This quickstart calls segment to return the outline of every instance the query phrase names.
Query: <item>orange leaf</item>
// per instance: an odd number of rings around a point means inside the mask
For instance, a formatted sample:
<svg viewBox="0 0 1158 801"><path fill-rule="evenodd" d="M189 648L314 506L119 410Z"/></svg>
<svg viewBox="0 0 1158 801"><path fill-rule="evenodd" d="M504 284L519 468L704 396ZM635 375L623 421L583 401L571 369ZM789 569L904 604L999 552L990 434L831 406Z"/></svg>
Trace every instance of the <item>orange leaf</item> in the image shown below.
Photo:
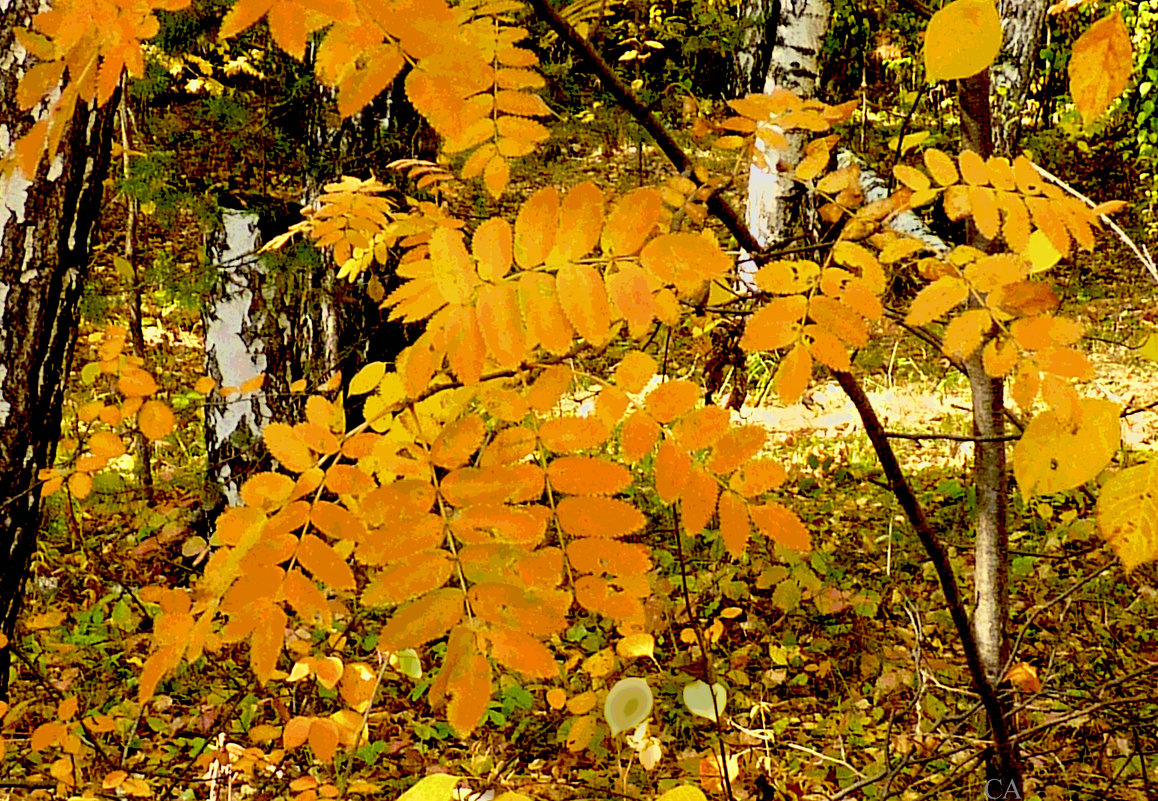
<svg viewBox="0 0 1158 801"><path fill-rule="evenodd" d="M661 501L666 504L672 504L679 500L691 472L691 459L686 450L678 445L672 439L667 439L660 445L654 465L656 491Z"/></svg>
<svg viewBox="0 0 1158 801"><path fill-rule="evenodd" d="M641 576L651 569L648 547L635 543L627 543L599 538L584 538L575 540L568 544L566 552L573 569L580 573L605 574L619 577L632 575Z"/></svg>
<svg viewBox="0 0 1158 801"><path fill-rule="evenodd" d="M692 410L701 397L702 391L698 385L692 382L680 379L666 381L650 392L645 401L645 406L655 420L662 424L671 422Z"/></svg>
<svg viewBox="0 0 1158 801"><path fill-rule="evenodd" d="M588 254L599 242L603 224L603 193L593 182L584 182L570 189L563 199L560 209L559 226L551 261L558 263L577 260Z"/></svg>
<svg viewBox="0 0 1158 801"><path fill-rule="evenodd" d="M607 294L618 315L627 323L629 334L633 339L639 339L647 333L659 312L655 299L649 287L646 273L637 265L623 262L618 264L618 270L605 276Z"/></svg>
<svg viewBox="0 0 1158 801"><path fill-rule="evenodd" d="M989 376L997 378L1008 375L1015 368L1019 355L1016 345L1008 338L994 338L987 342L982 353L982 361L984 369Z"/></svg>
<svg viewBox="0 0 1158 801"><path fill-rule="evenodd" d="M592 265L568 263L559 268L556 278L559 301L568 320L578 333L592 345L599 347L606 343L611 333L611 314L610 303L602 275Z"/></svg>
<svg viewBox="0 0 1158 801"><path fill-rule="evenodd" d="M307 742L312 718L301 716L294 716L286 723L282 733L283 746L290 751L303 745Z"/></svg>
<svg viewBox="0 0 1158 801"><path fill-rule="evenodd" d="M623 456L629 463L635 463L651 452L660 434L660 426L646 413L641 410L632 414L625 422L620 434L620 443Z"/></svg>
<svg viewBox="0 0 1158 801"><path fill-rule="evenodd" d="M223 18L219 32L219 37L223 39L232 37L251 26L264 16L273 5L274 0L239 0Z"/></svg>
<svg viewBox="0 0 1158 801"><path fill-rule="evenodd" d="M306 534L301 538L295 557L316 579L333 588L343 590L353 590L356 585L353 573L346 561L327 543L312 534Z"/></svg>
<svg viewBox="0 0 1158 801"><path fill-rule="evenodd" d="M117 458L127 451L121 438L112 432L100 431L90 437L87 444L93 455L104 458Z"/></svg>
<svg viewBox="0 0 1158 801"><path fill-rule="evenodd" d="M748 461L743 467L741 472L733 476L730 485L733 490L746 498L751 498L777 488L787 479L787 473L781 463L772 459L763 458Z"/></svg>
<svg viewBox="0 0 1158 801"><path fill-rule="evenodd" d="M559 300L555 275L538 272L524 272L519 276L518 295L527 332L528 348L539 344L548 352L554 355L565 355L571 348L574 332Z"/></svg>
<svg viewBox="0 0 1158 801"><path fill-rule="evenodd" d="M553 679L559 675L559 667L551 651L540 641L523 632L505 628L496 628L485 632L484 636L490 641L491 653L497 662L529 679Z"/></svg>
<svg viewBox="0 0 1158 801"><path fill-rule="evenodd" d="M995 239L1000 231L1000 215L994 190L988 187L980 186L970 186L969 191L970 205L974 221L979 232L988 239Z"/></svg>
<svg viewBox="0 0 1158 801"><path fill-rule="evenodd" d="M317 501L309 509L309 520L314 525L324 534L332 538L349 540L357 542L365 539L367 532L365 523L351 512L341 505L325 501ZM363 504L370 503L370 497L363 499ZM291 530L296 529L299 525L294 525Z"/></svg>
<svg viewBox="0 0 1158 801"><path fill-rule="evenodd" d="M676 232L659 236L651 240L640 253L640 260L643 267L663 283L674 286L679 294L686 297L696 294L706 281L716 280L726 275L732 267L733 260L725 254L714 240L689 232Z"/></svg>
<svg viewBox="0 0 1158 801"><path fill-rule="evenodd" d="M285 630L289 619L280 606L267 602L257 605L254 611L255 619L250 645L250 665L260 684L264 685L273 674L282 647Z"/></svg>
<svg viewBox="0 0 1158 801"><path fill-rule="evenodd" d="M748 319L740 345L747 352L775 350L793 344L799 336L801 321L808 308L807 298L802 295L792 295L775 299L759 309Z"/></svg>
<svg viewBox="0 0 1158 801"><path fill-rule="evenodd" d="M553 187L546 187L534 193L522 206L516 218L514 229L514 257L519 266L527 270L542 264L552 250L559 221L559 192Z"/></svg>
<svg viewBox="0 0 1158 801"><path fill-rule="evenodd" d="M1115 9L1112 13L1092 25L1075 41L1069 64L1070 89L1076 105L1086 125L1101 115L1129 84L1133 68L1133 54L1130 36L1119 10Z"/></svg>
<svg viewBox="0 0 1158 801"><path fill-rule="evenodd" d="M719 488L715 480L702 469L697 467L692 470L681 497L682 524L686 533L690 535L697 535L708 525L715 510Z"/></svg>
<svg viewBox="0 0 1158 801"><path fill-rule="evenodd" d="M547 474L554 489L559 492L578 495L611 495L622 491L633 481L630 471L620 465L603 458L566 456L554 458L548 468Z"/></svg>
<svg viewBox="0 0 1158 801"><path fill-rule="evenodd" d="M519 366L527 352L526 334L516 285L510 281L495 285L484 285L479 289L477 301L477 317L483 340L486 346L486 355L492 358L501 368L507 369Z"/></svg>
<svg viewBox="0 0 1158 801"><path fill-rule="evenodd" d="M629 351L615 368L614 379L616 384L624 391L630 393L640 393L655 374L657 367L654 358L642 351Z"/></svg>
<svg viewBox="0 0 1158 801"><path fill-rule="evenodd" d="M145 437L153 441L162 439L174 431L175 421L174 414L167 404L153 400L144 403L138 414L138 427Z"/></svg>
<svg viewBox="0 0 1158 801"><path fill-rule="evenodd" d="M486 351L482 333L474 307L466 306L457 306L452 309L449 316L446 330L447 340L447 356L452 372L465 384L473 384L479 381L484 366Z"/></svg>
<svg viewBox="0 0 1158 801"><path fill-rule="evenodd" d="M649 187L643 187L627 194L616 203L609 216L601 237L602 250L607 254L614 256L625 256L634 254L643 246L648 237L661 220L664 213L663 201L659 192Z"/></svg>
<svg viewBox="0 0 1158 801"><path fill-rule="evenodd" d="M1056 250L1064 257L1069 254L1070 244L1070 236L1067 228L1056 212L1053 203L1050 199L1042 197L1027 197L1025 201L1033 216L1034 223L1047 237Z"/></svg>
<svg viewBox="0 0 1158 801"><path fill-rule="evenodd" d="M799 343L781 360L773 379L773 384L782 403L786 405L796 403L803 394L811 379L812 367L812 359L803 343Z"/></svg>
<svg viewBox="0 0 1158 801"><path fill-rule="evenodd" d="M731 423L731 415L727 410L717 406L711 405L696 409L679 421L672 431L685 449L694 452L713 445L728 431Z"/></svg>
<svg viewBox="0 0 1158 801"><path fill-rule="evenodd" d="M315 618L319 618L323 625L329 626L332 618L324 593L309 579L302 573L298 569L294 568L287 573L282 582L281 591L285 599L305 624L312 624Z"/></svg>
<svg viewBox="0 0 1158 801"><path fill-rule="evenodd" d="M444 551L436 549L420 552L399 561L377 575L364 590L361 597L362 603L371 607L403 603L442 586L453 572L454 563Z"/></svg>
<svg viewBox="0 0 1158 801"><path fill-rule="evenodd" d="M972 150L964 150L959 155L958 160L963 180L971 186L986 186L989 181L989 171L985 160L976 152ZM980 0L985 3L989 0Z"/></svg>
<svg viewBox="0 0 1158 801"><path fill-rule="evenodd" d="M1003 235L1010 249L1018 253L1024 252L1028 244L1031 229L1028 210L1020 196L1011 192L997 192L997 203L1005 215Z"/></svg>
<svg viewBox="0 0 1158 801"><path fill-rule="evenodd" d="M291 426L278 422L274 422L267 425L262 432L262 437L271 455L286 469L295 472L302 472L315 465L316 459L308 447Z"/></svg>
<svg viewBox="0 0 1158 801"><path fill-rule="evenodd" d="M746 502L733 492L725 492L719 497L718 510L721 538L729 554L734 558L739 558L745 549L749 538L750 528Z"/></svg>
<svg viewBox="0 0 1158 801"><path fill-rule="evenodd" d="M493 217L480 224L472 239L472 251L478 263L478 275L485 281L497 281L505 276L511 268L513 257L513 233L510 223L502 217Z"/></svg>
<svg viewBox="0 0 1158 801"><path fill-rule="evenodd" d="M779 544L793 550L806 552L812 550L810 534L797 515L779 502L759 506L749 506L748 510L752 520L761 532Z"/></svg>
<svg viewBox="0 0 1158 801"><path fill-rule="evenodd" d="M76 472L69 476L68 481L69 492L78 500L82 500L88 497L92 490L93 482L91 475L84 472Z"/></svg>
<svg viewBox="0 0 1158 801"><path fill-rule="evenodd" d="M569 496L560 501L557 508L558 521L561 528L571 536L584 537L619 538L633 533L643 528L646 521L642 514L632 505L619 499L598 497Z"/></svg>
<svg viewBox="0 0 1158 801"><path fill-rule="evenodd" d="M381 631L378 643L378 650L395 652L409 648L415 648L442 637L461 619L463 612L463 594L460 589L448 587L436 590L399 609Z"/></svg>
<svg viewBox="0 0 1158 801"><path fill-rule="evenodd" d="M327 490L339 495L363 495L377 488L376 482L365 472L356 466L345 464L334 464L325 473L325 486Z"/></svg>
<svg viewBox="0 0 1158 801"><path fill-rule="evenodd" d="M243 484L240 491L242 501L247 505L258 509L271 510L284 504L289 498L294 488L294 481L285 475L269 472L262 472L252 477Z"/></svg>
<svg viewBox="0 0 1158 801"><path fill-rule="evenodd" d="M712 455L707 464L708 469L718 475L724 475L736 469L762 449L767 437L767 430L761 426L747 425L732 429L721 438L713 448Z"/></svg>
<svg viewBox="0 0 1158 801"><path fill-rule="evenodd" d="M521 461L535 449L536 439L535 433L525 428L508 428L501 431L488 443L479 460L479 466L484 467L512 464Z"/></svg>
<svg viewBox="0 0 1158 801"><path fill-rule="evenodd" d="M339 733L336 723L330 719L314 718L309 725L308 742L315 756L323 762L329 762L334 758L339 744Z"/></svg>
<svg viewBox="0 0 1158 801"><path fill-rule="evenodd" d="M485 433L485 423L480 415L471 413L447 425L441 432L431 448L430 457L433 464L448 469L458 467L467 463L482 443Z"/></svg>
<svg viewBox="0 0 1158 801"><path fill-rule="evenodd" d="M122 374L117 383L118 390L127 398L149 396L156 392L158 388L156 382L150 374L138 368L129 370Z"/></svg>
<svg viewBox="0 0 1158 801"><path fill-rule="evenodd" d="M539 433L540 439L546 447L555 452L568 453L594 448L605 442L610 434L609 428L596 417L585 417L567 416L546 421L540 428Z"/></svg>

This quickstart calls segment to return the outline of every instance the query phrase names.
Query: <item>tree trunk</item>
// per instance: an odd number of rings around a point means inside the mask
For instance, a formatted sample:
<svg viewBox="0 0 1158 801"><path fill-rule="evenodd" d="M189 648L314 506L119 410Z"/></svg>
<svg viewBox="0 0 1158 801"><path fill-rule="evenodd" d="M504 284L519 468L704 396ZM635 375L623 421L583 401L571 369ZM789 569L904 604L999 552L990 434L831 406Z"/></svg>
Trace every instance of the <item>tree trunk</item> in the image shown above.
<svg viewBox="0 0 1158 801"><path fill-rule="evenodd" d="M814 97L819 76L819 57L830 20L830 0L780 0L774 22L775 38L763 87L765 94L779 88L786 89L803 98ZM789 135L790 149L784 153L759 145L767 164L766 170L753 165L750 169L748 188L748 228L763 247L773 246L787 238L794 214L799 215L803 208L800 189L787 169L782 170L780 165L793 165L799 160L802 137L797 131ZM749 284L756 267L749 259L740 264L741 279Z"/></svg>
<svg viewBox="0 0 1158 801"><path fill-rule="evenodd" d="M77 309L87 271L89 240L99 213L104 179L107 175L117 98L96 111L80 103L54 160L41 164L35 176L25 176L17 169L0 178L0 566L0 630L11 638L19 611L23 579L36 542L40 514L39 471L52 465L59 433L65 380L77 333ZM15 102L16 85L34 61L14 37L14 27L31 25L31 16L41 10L41 0L10 0L0 8L0 156L8 155L12 146L46 112L43 103L27 114ZM0 648L0 698L6 698L11 650Z"/></svg>
<svg viewBox="0 0 1158 801"><path fill-rule="evenodd" d="M768 72L773 49L771 43L775 40L781 0L742 0L739 13L744 25L740 44L734 56L731 94L738 97L761 92Z"/></svg>
<svg viewBox="0 0 1158 801"><path fill-rule="evenodd" d="M998 5L1004 33L1004 43L996 61L989 70L990 82L989 96L992 119L992 144L995 154L1013 157L1020 136L1025 103L1028 92L1030 72L1040 49L1041 37L1050 0L999 0Z"/></svg>
<svg viewBox="0 0 1158 801"><path fill-rule="evenodd" d="M300 378L314 385L327 378L337 364L337 323L333 292L333 271L316 265L309 254L300 261L285 254L280 265L270 266L256 252L262 243L262 216L258 210L223 209L223 227L212 250L219 277L203 310L206 344L207 373L218 383L208 400L205 419L208 466L206 507L211 515L225 504L238 505L241 486L247 477L270 465L260 436L266 424L275 420L292 422L301 412L289 386ZM263 385L255 391L222 393L223 388L238 388L263 375Z"/></svg>

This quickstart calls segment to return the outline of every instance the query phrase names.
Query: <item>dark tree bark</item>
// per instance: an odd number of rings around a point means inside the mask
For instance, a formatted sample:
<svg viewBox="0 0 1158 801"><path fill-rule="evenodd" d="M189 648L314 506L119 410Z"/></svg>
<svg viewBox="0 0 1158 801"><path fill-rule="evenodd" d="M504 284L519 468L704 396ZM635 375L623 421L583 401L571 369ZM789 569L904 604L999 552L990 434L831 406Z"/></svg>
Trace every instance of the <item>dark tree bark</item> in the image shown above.
<svg viewBox="0 0 1158 801"><path fill-rule="evenodd" d="M11 638L19 612L22 587L29 560L35 548L40 519L39 471L52 465L59 435L64 382L76 339L77 310L88 268L89 240L100 210L103 183L108 171L111 139L117 99L95 111L80 103L54 160L40 165L35 176L25 176L17 169L0 178L0 629ZM14 27L30 25L32 15L41 10L41 0L10 0L0 8L0 157L8 154L16 141L46 112L43 104L25 114L15 103L16 84L32 65L32 57L14 40ZM0 648L0 698L6 697L11 651Z"/></svg>

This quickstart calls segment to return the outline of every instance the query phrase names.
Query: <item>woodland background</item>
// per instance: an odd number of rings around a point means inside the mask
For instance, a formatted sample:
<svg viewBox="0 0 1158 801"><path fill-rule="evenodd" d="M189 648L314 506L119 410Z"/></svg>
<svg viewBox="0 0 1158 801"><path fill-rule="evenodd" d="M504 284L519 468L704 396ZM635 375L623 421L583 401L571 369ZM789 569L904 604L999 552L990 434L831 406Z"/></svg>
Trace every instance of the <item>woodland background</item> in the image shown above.
<svg viewBox="0 0 1158 801"><path fill-rule="evenodd" d="M949 190L928 151L968 164L957 81L930 81L922 48L938 3L580 0L558 7L702 170L674 168L646 124L602 81L541 13L518 2L454 4L461 17L525 31L525 55L494 56L525 75L481 93L511 104L488 155L431 113L454 94L421 96L405 80L425 29L398 51L327 51L315 2L54 3L61 16L13 38L39 8L14 1L4 8L5 57L22 47L48 65L65 63L69 15L118 21L100 35L101 73L80 79L102 103L57 134L61 153L100 160L85 136L106 130L108 169L90 247L68 224L47 237L86 265L44 280L50 304L21 300L33 249L2 228L5 344L45 343L47 357L30 373L2 361L7 562L0 585L0 798L1148 798L1158 795L1155 479L1147 477L1118 514L1132 520L1113 551L1096 519L1108 478L1152 459L1158 423L1156 280L1122 240L1066 222L1074 247L1017 285L1050 280L1053 305L1081 330L1082 396L1112 403L1113 439L1068 389L1044 390L1037 411L1071 426L1041 447L1047 466L999 496L1008 519L999 669L985 665L1017 752L1015 768L995 746L939 568L950 568L971 607L979 500L967 354L952 355L950 304L921 293L954 274L913 254L888 260L862 343L853 334L793 374L786 340L745 329L769 297L792 295L765 272L751 298L709 294L739 286L729 271L751 243L720 221L717 205L743 210L759 114L728 102L759 91L784 56L767 42L789 13L825 9L807 110L876 172L886 192ZM1060 2L1044 22L1020 106L1017 150L1100 205L1139 247L1154 240L1158 200L1158 3ZM456 491L446 477L485 470L524 420L607 419L611 445L586 430L535 430L557 520L547 547L515 556L497 548L475 563L427 545L425 562L392 562L412 500L385 500L376 521L359 482L410 475L374 449L399 441L407 409L445 394L442 412L423 407L430 472L439 480L448 548L478 545L459 516L494 486ZM565 324L541 323L540 349L487 325L514 295L479 299L480 352L449 356L415 385L425 296L411 291L431 253L453 262L460 222L486 289L515 264L557 274ZM624 264L646 240L706 229L639 323L621 300L604 318L564 299L564 271L582 300L595 244ZM836 224L819 198L852 174L835 145L793 140L797 158L823 152L813 174L778 169L814 191L790 196L759 242L777 265L810 258L830 269ZM1129 44L1126 85L1092 115L1070 85L1074 44L1097 21L1119 14ZM900 500L836 374L856 373L940 545L942 565ZM208 635L193 626L229 553L274 519L316 492L307 520L277 518L287 552L251 556L219 593L232 618ZM474 588L515 573L536 591L499 600L501 613L417 637L462 573ZM5 77L2 154L24 159L25 174L51 174L15 144L30 107L58 97L63 68ZM974 211L918 208L932 234L954 244L979 244ZM542 581L565 549L564 611L551 618ZM1032 395L1012 395L1010 441L1034 419ZM225 588L311 574L268 604L259 589ZM1093 465L1053 492L1058 460ZM443 4L395 4L400 18L441 15ZM494 395L449 399L456 385L494 384ZM368 65L397 59L398 80L379 80ZM565 538L590 525L595 554ZM2 177L8 223L19 179ZM186 654L186 641L210 639L210 655ZM650 420L657 433L627 435L631 420ZM711 472L707 509L691 488ZM345 538L345 525L397 532Z"/></svg>

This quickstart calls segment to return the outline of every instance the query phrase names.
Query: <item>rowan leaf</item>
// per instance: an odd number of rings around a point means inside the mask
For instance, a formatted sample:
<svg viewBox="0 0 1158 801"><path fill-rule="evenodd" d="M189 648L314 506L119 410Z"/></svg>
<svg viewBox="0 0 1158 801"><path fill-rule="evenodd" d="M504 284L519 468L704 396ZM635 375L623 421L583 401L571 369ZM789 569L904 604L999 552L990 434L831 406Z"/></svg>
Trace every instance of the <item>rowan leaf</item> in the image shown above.
<svg viewBox="0 0 1158 801"><path fill-rule="evenodd" d="M1085 399L1080 402L1080 415L1076 425L1065 421L1053 410L1040 413L1029 423L1013 450L1012 459L1015 477L1023 495L1027 500L1037 494L1050 494L1073 489L1095 478L1111 461L1121 442L1120 405L1100 399Z"/></svg>
<svg viewBox="0 0 1158 801"><path fill-rule="evenodd" d="M750 526L746 502L737 494L726 490L720 497L718 504L719 529L721 538L729 554L734 558L739 558L746 548L750 533Z"/></svg>
<svg viewBox="0 0 1158 801"><path fill-rule="evenodd" d="M645 407L655 420L662 424L670 423L693 409L701 397L702 389L696 384L686 380L678 379L664 382L651 391L645 399Z"/></svg>
<svg viewBox="0 0 1158 801"><path fill-rule="evenodd" d="M353 590L356 585L353 573L346 561L328 544L312 534L302 535L296 554L296 558L304 568L312 574L314 578L333 588L341 590Z"/></svg>
<svg viewBox="0 0 1158 801"><path fill-rule="evenodd" d="M396 801L452 801L454 789L461 779L445 773L434 773L422 779L400 796Z"/></svg>
<svg viewBox="0 0 1158 801"><path fill-rule="evenodd" d="M384 626L379 636L378 650L395 652L410 648L417 648L431 641L445 636L462 618L464 596L461 589L448 587L435 590L399 609Z"/></svg>
<svg viewBox="0 0 1158 801"><path fill-rule="evenodd" d="M478 275L485 281L493 282L501 279L510 271L513 261L513 230L509 222L501 217L492 217L482 223L476 230L472 240L472 252L478 263Z"/></svg>
<svg viewBox="0 0 1158 801"><path fill-rule="evenodd" d="M486 432L485 423L480 415L471 413L449 424L442 430L432 446L430 454L431 462L437 466L449 469L467 464L482 443Z"/></svg>
<svg viewBox="0 0 1158 801"><path fill-rule="evenodd" d="M572 345L574 331L559 301L556 277L547 273L537 272L523 272L519 277L518 293L526 327L529 347L533 347L537 344L549 353L559 356L567 354Z"/></svg>
<svg viewBox="0 0 1158 801"><path fill-rule="evenodd" d="M557 513L559 525L567 534L577 537L619 538L633 533L642 529L646 521L642 513L629 503L616 498L569 496L558 502Z"/></svg>
<svg viewBox="0 0 1158 801"><path fill-rule="evenodd" d="M315 456L293 427L279 422L274 422L266 425L262 432L262 437L271 456L288 470L297 473L303 472L313 466L317 461Z"/></svg>
<svg viewBox="0 0 1158 801"><path fill-rule="evenodd" d="M539 438L547 448L558 453L571 453L597 447L605 442L611 433L608 427L597 418L592 416L584 417L568 416L553 419L543 423L539 430Z"/></svg>
<svg viewBox="0 0 1158 801"><path fill-rule="evenodd" d="M527 337L520 305L517 285L512 282L503 282L496 285L484 285L479 288L476 302L477 318L483 341L486 347L486 355L493 359L500 368L509 369L518 366L527 354Z"/></svg>
<svg viewBox="0 0 1158 801"><path fill-rule="evenodd" d="M642 351L629 351L615 368L614 375L615 383L624 391L628 393L640 393L655 374L658 366L654 358Z"/></svg>
<svg viewBox="0 0 1158 801"><path fill-rule="evenodd" d="M445 551L434 549L419 552L395 562L387 569L377 574L366 587L361 596L362 604L371 607L399 604L421 596L444 585L453 572L454 564Z"/></svg>
<svg viewBox="0 0 1158 801"><path fill-rule="evenodd" d="M626 420L620 433L620 445L623 457L630 463L635 463L651 452L660 435L661 429L658 423L642 410L634 413Z"/></svg>
<svg viewBox="0 0 1158 801"><path fill-rule="evenodd" d="M607 295L615 311L627 324L629 335L634 339L638 339L647 334L660 311L649 286L648 277L642 268L635 264L620 261L615 272L606 274L605 279Z"/></svg>
<svg viewBox="0 0 1158 801"><path fill-rule="evenodd" d="M601 246L604 253L613 256L628 256L637 253L663 217L664 209L662 197L658 191L649 187L643 187L630 192L617 202L609 215L601 236Z"/></svg>
<svg viewBox="0 0 1158 801"><path fill-rule="evenodd" d="M768 432L764 427L756 425L746 425L734 428L726 433L715 445L707 465L708 469L718 475L725 475L733 471L760 452L767 440Z"/></svg>
<svg viewBox="0 0 1158 801"><path fill-rule="evenodd" d="M606 288L602 275L592 265L568 263L560 267L556 276L558 299L569 322L582 337L595 347L602 347L611 336L611 310Z"/></svg>
<svg viewBox="0 0 1158 801"><path fill-rule="evenodd" d="M807 552L812 550L810 533L795 513L778 502L762 505L748 505L748 511L752 521L763 534L779 544L792 550Z"/></svg>
<svg viewBox="0 0 1158 801"><path fill-rule="evenodd" d="M958 359L967 359L980 347L985 336L993 326L992 318L988 309L972 309L964 312L951 320L945 331L942 346L945 354Z"/></svg>
<svg viewBox="0 0 1158 801"><path fill-rule="evenodd" d="M651 569L652 565L647 547L636 543L627 543L601 538L583 538L574 540L567 545L566 554L572 568L578 572L592 574L605 574L618 577L629 576L641 576Z"/></svg>
<svg viewBox="0 0 1158 801"><path fill-rule="evenodd" d="M282 647L285 630L289 620L281 606L268 602L257 604L256 609L251 612L255 617L250 646L250 665L259 682L263 685L272 677Z"/></svg>
<svg viewBox="0 0 1158 801"><path fill-rule="evenodd" d="M692 452L701 450L715 444L729 430L731 423L730 411L714 405L708 405L694 410L682 418L673 428L673 433L683 447Z"/></svg>
<svg viewBox="0 0 1158 801"><path fill-rule="evenodd" d="M582 495L611 495L622 491L630 485L632 478L630 471L620 465L603 458L591 457L562 456L554 459L547 468L547 475L554 490L567 494Z"/></svg>
<svg viewBox="0 0 1158 801"><path fill-rule="evenodd" d="M1069 65L1070 90L1076 106L1087 126L1101 115L1128 86L1133 70L1133 54L1130 35L1119 10L1115 9L1112 13L1090 26L1074 43Z"/></svg>
<svg viewBox="0 0 1158 801"><path fill-rule="evenodd" d="M808 299L803 295L791 295L786 297L776 298L760 308L748 319L740 344L741 348L748 352L770 351L789 346L797 340L800 334L801 322L808 308Z"/></svg>
<svg viewBox="0 0 1158 801"><path fill-rule="evenodd" d="M811 379L812 369L812 359L804 343L798 343L781 361L773 378L773 385L782 403L789 405L797 402L803 394Z"/></svg>
<svg viewBox="0 0 1158 801"><path fill-rule="evenodd" d="M931 322L963 302L968 296L968 286L962 279L950 276L942 276L921 291L915 298L905 319L906 324L916 326Z"/></svg>
<svg viewBox="0 0 1158 801"><path fill-rule="evenodd" d="M679 446L674 440L666 439L659 447L654 466L655 486L657 494L664 504L673 504L680 498L690 476L692 463L686 449Z"/></svg>
<svg viewBox="0 0 1158 801"><path fill-rule="evenodd" d="M548 260L554 264L578 260L592 251L599 243L603 225L603 193L593 182L584 182L570 189L564 197L560 206L559 225L553 252Z"/></svg>
<svg viewBox="0 0 1158 801"><path fill-rule="evenodd" d="M941 186L948 186L956 183L959 177L956 165L952 158L944 152L934 148L928 148L922 154L925 165L934 181Z"/></svg>
<svg viewBox="0 0 1158 801"><path fill-rule="evenodd" d="M523 204L516 218L514 229L514 257L519 266L527 270L531 269L543 263L554 247L556 233L559 223L559 209L560 203L558 191L553 187L546 187L537 191Z"/></svg>
<svg viewBox="0 0 1158 801"><path fill-rule="evenodd" d="M644 268L663 283L674 287L681 296L689 297L698 293L705 282L719 279L725 276L732 267L732 259L725 254L714 240L689 232L675 232L654 237L640 252L640 262Z"/></svg>
<svg viewBox="0 0 1158 801"><path fill-rule="evenodd" d="M1097 519L1101 533L1122 562L1128 574L1141 564L1158 559L1158 461L1152 461L1125 469L1111 477L1101 488L1097 505Z"/></svg>
<svg viewBox="0 0 1158 801"><path fill-rule="evenodd" d="M714 478L701 468L695 467L691 471L681 496L681 522L685 532L692 536L697 535L707 527L716 508L719 488Z"/></svg>
<svg viewBox="0 0 1158 801"><path fill-rule="evenodd" d="M508 628L494 628L484 632L484 637L489 641L491 654L497 662L529 679L553 679L559 675L559 666L549 648L537 639L521 631Z"/></svg>

